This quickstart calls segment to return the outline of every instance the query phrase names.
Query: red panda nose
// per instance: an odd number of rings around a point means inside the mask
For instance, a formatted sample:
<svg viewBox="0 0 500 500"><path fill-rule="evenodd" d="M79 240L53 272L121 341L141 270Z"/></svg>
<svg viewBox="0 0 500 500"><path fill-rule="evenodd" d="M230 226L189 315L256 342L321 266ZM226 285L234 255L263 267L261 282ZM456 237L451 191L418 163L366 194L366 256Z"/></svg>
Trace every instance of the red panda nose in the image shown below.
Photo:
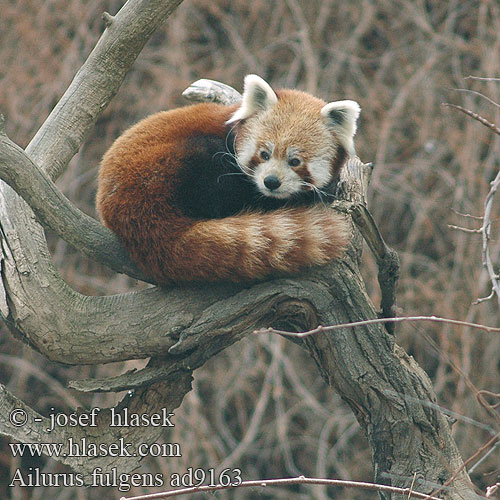
<svg viewBox="0 0 500 500"><path fill-rule="evenodd" d="M280 181L276 175L267 175L264 180L264 184L268 189L272 191L280 187L281 186L281 182Z"/></svg>

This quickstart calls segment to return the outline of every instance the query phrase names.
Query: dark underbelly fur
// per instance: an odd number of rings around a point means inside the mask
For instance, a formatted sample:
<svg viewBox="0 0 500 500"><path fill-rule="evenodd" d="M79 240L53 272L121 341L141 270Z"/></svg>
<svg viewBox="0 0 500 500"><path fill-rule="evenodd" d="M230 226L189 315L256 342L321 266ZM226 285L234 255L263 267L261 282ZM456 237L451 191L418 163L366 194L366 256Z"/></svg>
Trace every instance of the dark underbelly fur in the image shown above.
<svg viewBox="0 0 500 500"><path fill-rule="evenodd" d="M190 140L187 145L187 151L184 160L184 167L180 174L180 180L175 195L175 200L178 207L186 216L196 219L208 219L228 217L246 211L268 211L287 206L305 206L320 203L328 203L332 201L336 183L321 189L321 196L313 191L305 191L287 199L283 200L267 197L260 193L254 183L236 164L231 146L234 142L231 136L226 140L214 135L209 137L204 135Z"/></svg>

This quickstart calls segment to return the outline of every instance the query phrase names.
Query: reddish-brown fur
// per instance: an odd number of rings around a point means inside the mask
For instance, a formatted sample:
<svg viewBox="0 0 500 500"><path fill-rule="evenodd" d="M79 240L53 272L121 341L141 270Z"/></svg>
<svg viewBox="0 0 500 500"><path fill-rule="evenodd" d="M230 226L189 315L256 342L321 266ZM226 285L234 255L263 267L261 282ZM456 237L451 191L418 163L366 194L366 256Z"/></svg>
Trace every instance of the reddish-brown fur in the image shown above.
<svg viewBox="0 0 500 500"><path fill-rule="evenodd" d="M203 134L213 134L224 138L229 130L225 124L236 108L206 103L177 109L152 115L125 132L104 155L99 175L99 186L97 196L97 209L105 225L117 234L132 257L147 275L151 276L158 284L191 281L237 281L259 279L271 275L295 272L309 265L323 264L343 253L348 237L347 224L342 216L323 206L284 208L265 213L249 212L224 218L199 220L187 216L181 212L174 199L188 139Z"/></svg>

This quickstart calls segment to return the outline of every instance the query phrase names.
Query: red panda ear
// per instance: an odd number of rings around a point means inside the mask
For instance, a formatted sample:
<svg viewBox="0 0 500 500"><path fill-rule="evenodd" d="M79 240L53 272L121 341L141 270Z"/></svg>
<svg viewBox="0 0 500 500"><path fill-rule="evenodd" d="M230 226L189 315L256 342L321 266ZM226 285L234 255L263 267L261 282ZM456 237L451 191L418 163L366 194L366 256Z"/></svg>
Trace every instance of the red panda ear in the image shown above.
<svg viewBox="0 0 500 500"><path fill-rule="evenodd" d="M242 104L238 109L226 123L231 124L240 120L245 119L260 111L265 111L275 105L278 99L275 93L268 83L258 76L250 74L246 76L244 80L244 90L242 98Z"/></svg>
<svg viewBox="0 0 500 500"><path fill-rule="evenodd" d="M355 155L353 140L357 126L357 122L361 109L357 102L350 100L344 100L328 103L322 108L320 114L326 119L327 123L337 134L342 145L351 156Z"/></svg>

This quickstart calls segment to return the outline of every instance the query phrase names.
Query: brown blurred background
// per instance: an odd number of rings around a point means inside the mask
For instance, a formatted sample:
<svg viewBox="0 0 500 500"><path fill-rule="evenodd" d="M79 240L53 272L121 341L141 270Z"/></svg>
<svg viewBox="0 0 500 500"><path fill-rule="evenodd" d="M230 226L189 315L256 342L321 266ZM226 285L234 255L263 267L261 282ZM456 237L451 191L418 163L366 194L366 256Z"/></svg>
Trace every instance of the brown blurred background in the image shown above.
<svg viewBox="0 0 500 500"><path fill-rule="evenodd" d="M297 87L329 100L353 98L363 107L356 143L359 157L376 165L370 191L370 209L388 243L398 250L402 262L398 298L401 315L433 315L499 326L499 310L496 298L473 306L474 301L491 293L482 265L480 235L451 229L449 224L478 229L482 222L460 214L480 216L489 185L500 167L500 137L473 119L440 104L446 101L464 106L499 124L500 108L477 93L500 103L500 82L468 79L468 75L500 78L500 5L498 1L326 0L186 0L147 45L116 96L58 184L71 201L93 217L97 170L101 155L124 129L149 113L184 104L180 92L198 78L214 78L240 89L245 73L258 73L276 87ZM175 415L176 427L166 440L182 444L182 459L146 459L140 472L181 473L188 467L240 467L244 480L298 475L372 481L369 449L352 413L323 382L313 362L297 347L279 338L249 337L196 372L194 388ZM0 111L6 116L8 136L24 147L48 115L95 44L103 30L102 11L116 12L124 2L87 0L0 0ZM399 325L396 340L423 366L432 379L440 404L459 415L453 431L464 458L468 458L499 428L477 402L474 388L500 392L500 335L457 326L422 323ZM83 396L64 387L69 379L116 374L141 362L95 367L72 368L50 363L16 340L3 327L0 336L0 382L41 413L71 410L75 405L106 406L120 399L118 395ZM81 293L93 295L125 292L143 286L83 258L64 242L48 234L55 262L66 281ZM37 466L49 473L66 470L51 460L13 459L5 439L0 441L0 498L72 500L116 499L125 494L110 489L56 488L7 488L15 468ZM335 498L352 499L377 498L371 493L318 487L218 492L216 498L303 500ZM482 489L499 480L500 446L471 471L473 480ZM366 250L363 271L370 297L378 305L377 268ZM494 210L491 250L494 261L499 262L500 247L497 198ZM127 495L157 491L133 488Z"/></svg>

